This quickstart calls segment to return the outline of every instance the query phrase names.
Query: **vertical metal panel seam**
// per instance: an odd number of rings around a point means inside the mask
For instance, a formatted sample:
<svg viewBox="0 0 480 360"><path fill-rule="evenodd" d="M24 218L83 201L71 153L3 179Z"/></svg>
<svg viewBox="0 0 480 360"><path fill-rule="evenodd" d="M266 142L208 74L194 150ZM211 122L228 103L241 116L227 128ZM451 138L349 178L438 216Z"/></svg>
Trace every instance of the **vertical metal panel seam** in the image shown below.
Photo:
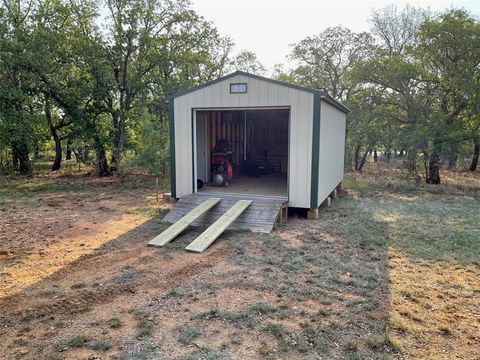
<svg viewBox="0 0 480 360"><path fill-rule="evenodd" d="M319 206L318 202L319 184L319 170L320 148L320 132L321 110L321 98L319 94L314 94L313 113L312 143L312 153L311 176L311 186L310 207L315 208Z"/></svg>

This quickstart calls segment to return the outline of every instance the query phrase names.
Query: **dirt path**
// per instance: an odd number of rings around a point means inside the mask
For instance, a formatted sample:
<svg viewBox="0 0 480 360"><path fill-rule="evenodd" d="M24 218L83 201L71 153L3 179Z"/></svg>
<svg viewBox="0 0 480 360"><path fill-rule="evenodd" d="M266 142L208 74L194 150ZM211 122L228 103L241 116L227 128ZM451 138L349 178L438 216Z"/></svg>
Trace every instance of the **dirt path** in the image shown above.
<svg viewBox="0 0 480 360"><path fill-rule="evenodd" d="M83 256L92 252L129 230L140 225L150 217L146 214L129 214L128 209L145 205L144 200L128 199L117 199L108 193L101 192L88 195L81 193L68 196L60 193L30 198L28 203L2 208L0 222L0 228L2 235L0 243L0 259L2 263L0 283L0 298L12 295L47 277Z"/></svg>

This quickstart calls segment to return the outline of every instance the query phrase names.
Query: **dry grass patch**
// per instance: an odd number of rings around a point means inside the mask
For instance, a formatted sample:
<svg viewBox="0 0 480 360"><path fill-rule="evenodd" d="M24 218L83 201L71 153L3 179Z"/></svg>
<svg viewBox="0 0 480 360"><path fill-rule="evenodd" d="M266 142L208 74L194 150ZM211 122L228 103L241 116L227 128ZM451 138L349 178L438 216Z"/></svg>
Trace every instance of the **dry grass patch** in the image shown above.
<svg viewBox="0 0 480 360"><path fill-rule="evenodd" d="M103 358L120 359L297 359L474 358L479 347L478 322L480 283L478 231L479 216L477 194L470 188L447 185L435 190L389 178L385 171L386 180L374 182L367 176L344 182L345 191L315 222L294 218L268 236L241 232L227 232L202 255L186 253L183 248L198 235L199 229L191 229L163 249L146 247L147 242L164 229L159 217L166 204L154 205L154 193L137 180L130 183L117 178L65 186L15 183L0 192L6 202L0 206L12 245L0 254L10 269L15 261L11 254L26 259L34 253L47 265L51 260L58 270L47 277L30 278L29 286L21 287L11 277L9 285L14 292L0 300L1 340L7 359L27 350L29 358L87 358L94 353ZM20 232L29 213L43 214L31 222L32 232ZM40 256L36 247L55 238L56 247ZM54 263L69 251L83 253L70 261Z"/></svg>

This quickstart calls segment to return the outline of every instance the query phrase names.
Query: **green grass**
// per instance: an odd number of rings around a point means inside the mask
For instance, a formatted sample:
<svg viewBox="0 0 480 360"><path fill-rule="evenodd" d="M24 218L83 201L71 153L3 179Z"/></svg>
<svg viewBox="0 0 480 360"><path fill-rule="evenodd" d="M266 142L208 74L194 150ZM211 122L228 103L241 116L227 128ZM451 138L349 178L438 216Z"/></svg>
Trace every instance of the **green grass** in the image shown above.
<svg viewBox="0 0 480 360"><path fill-rule="evenodd" d="M31 312L30 312L25 315L22 317L22 321L27 322L29 322L33 320L43 318L47 316L49 314L44 310L39 310Z"/></svg>
<svg viewBox="0 0 480 360"><path fill-rule="evenodd" d="M61 341L55 345L57 351L63 351L67 350L71 348L76 348L83 347L90 339L86 336L81 334L77 334L69 337L65 340Z"/></svg>
<svg viewBox="0 0 480 360"><path fill-rule="evenodd" d="M93 341L89 341L86 345L89 349L96 350L101 350L105 351L110 349L112 347L112 343L110 341L106 340L91 340Z"/></svg>
<svg viewBox="0 0 480 360"><path fill-rule="evenodd" d="M126 286L131 284L137 279L138 273L134 268L126 267L124 268L123 268L119 275L116 276L113 281L115 285L119 286L121 287Z"/></svg>
<svg viewBox="0 0 480 360"><path fill-rule="evenodd" d="M77 182L65 183L59 183L41 179L28 180L22 179L10 179L2 178L0 181L0 206L4 206L21 203L29 204L41 201L38 197L34 197L31 195L43 195L48 193L65 192L78 191L86 187L82 184Z"/></svg>
<svg viewBox="0 0 480 360"><path fill-rule="evenodd" d="M117 317L112 317L106 321L109 327L113 329L117 329L121 327L123 325L121 319Z"/></svg>
<svg viewBox="0 0 480 360"><path fill-rule="evenodd" d="M311 227L301 228L301 246L292 246L278 231L268 235L251 234L239 240L240 234L226 238L232 251L230 257L231 261L242 269L255 269L256 279L248 278L248 270L244 270L236 276L225 276L225 284L231 289L275 293L279 301L261 316L252 317L247 304L243 310L218 309L196 316L200 318L216 320L241 329L246 328L272 335L273 340L256 350L266 359L284 352L309 355L320 353L332 355L342 339L349 339L341 348L344 358L374 358L380 354L397 355L401 348L393 343L387 332L389 313L380 306L388 300L389 286L389 250L395 250L417 258L432 260L443 260L454 263L479 265L480 254L479 231L480 218L479 203L475 193L444 187L439 192L423 186L416 188L411 184L390 186L363 180L348 180L343 184L349 193L332 202L332 207L323 209L318 223ZM317 301L323 307L310 311L296 308L306 301ZM296 330L284 325L293 320L300 322L301 330ZM363 338L356 338L353 334L364 334ZM292 306L284 308L283 301ZM375 310L376 316L369 316Z"/></svg>
<svg viewBox="0 0 480 360"><path fill-rule="evenodd" d="M179 342L185 345L191 345L194 340L199 336L200 336L201 332L197 327L189 326L183 326L178 329L179 331L179 339L178 337Z"/></svg>
<svg viewBox="0 0 480 360"><path fill-rule="evenodd" d="M228 322L242 328L253 328L256 322L261 321L261 316L269 314L275 311L270 305L262 302L256 302L248 305L239 311L233 311L222 309L212 309L208 311L199 313L195 317L196 319L215 320L219 320L223 322Z"/></svg>
<svg viewBox="0 0 480 360"><path fill-rule="evenodd" d="M154 326L152 322L148 320L142 319L144 320L139 320L137 324L137 336L136 334L137 339L140 339L145 338L151 336L154 330Z"/></svg>
<svg viewBox="0 0 480 360"><path fill-rule="evenodd" d="M201 348L199 349L194 351L185 357L180 358L178 359L187 360L196 360L200 359L205 360L218 360L229 359L230 357L225 354L221 351L216 351L212 349L206 348Z"/></svg>
<svg viewBox="0 0 480 360"><path fill-rule="evenodd" d="M400 251L405 251L414 256L434 260L440 260L480 266L480 227L480 203L473 192L461 195L442 192L437 194L421 190L409 191L410 187L390 190L385 188L380 190L373 184L358 180L350 181L345 185L355 189L354 196L340 198L321 214L321 221L329 231L345 236L351 243L372 248L384 246L388 246Z"/></svg>
<svg viewBox="0 0 480 360"><path fill-rule="evenodd" d="M63 191L78 190L82 189L84 186L79 183L59 183L36 180L34 181L2 181L0 193L4 194L13 192L32 193L59 192Z"/></svg>
<svg viewBox="0 0 480 360"><path fill-rule="evenodd" d="M286 330L284 326L280 324L268 321L264 326L264 330L270 333L275 337L280 338L286 335Z"/></svg>
<svg viewBox="0 0 480 360"><path fill-rule="evenodd" d="M28 204L40 201L39 197L51 193L62 193L71 195L72 191L81 194L84 190L90 193L98 191L104 191L108 188L117 190L126 191L133 189L142 189L155 190L155 179L152 177L136 176L114 177L111 183L101 185L95 184L95 180L91 183L85 181L85 177L82 175L70 177L66 180L62 178L52 178L47 176L52 173L48 170L40 176L32 178L28 178L17 176L0 176L0 206L4 206L21 203ZM165 209L157 209L152 207L130 208L131 214L148 214L152 216L163 215ZM159 186L159 192L163 192L169 190L168 179L161 179ZM99 210L112 211L112 209L102 208ZM71 172L65 171L65 175L71 175Z"/></svg>

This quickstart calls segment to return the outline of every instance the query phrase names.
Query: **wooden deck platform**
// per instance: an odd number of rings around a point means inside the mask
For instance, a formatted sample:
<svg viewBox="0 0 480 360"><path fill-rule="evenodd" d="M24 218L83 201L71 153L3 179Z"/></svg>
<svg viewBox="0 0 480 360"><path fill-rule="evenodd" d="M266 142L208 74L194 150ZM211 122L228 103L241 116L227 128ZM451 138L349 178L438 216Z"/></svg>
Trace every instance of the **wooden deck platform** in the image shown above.
<svg viewBox="0 0 480 360"><path fill-rule="evenodd" d="M222 199L217 205L191 223L194 226L210 226L231 208L240 200L249 200L253 202L233 223L228 226L227 230L249 230L253 232L268 233L272 231L282 209L286 208L288 198L282 197L274 197L254 195L235 194L231 194L208 192L201 192L184 196L176 203L162 221L172 223L176 222L208 198L213 197Z"/></svg>

